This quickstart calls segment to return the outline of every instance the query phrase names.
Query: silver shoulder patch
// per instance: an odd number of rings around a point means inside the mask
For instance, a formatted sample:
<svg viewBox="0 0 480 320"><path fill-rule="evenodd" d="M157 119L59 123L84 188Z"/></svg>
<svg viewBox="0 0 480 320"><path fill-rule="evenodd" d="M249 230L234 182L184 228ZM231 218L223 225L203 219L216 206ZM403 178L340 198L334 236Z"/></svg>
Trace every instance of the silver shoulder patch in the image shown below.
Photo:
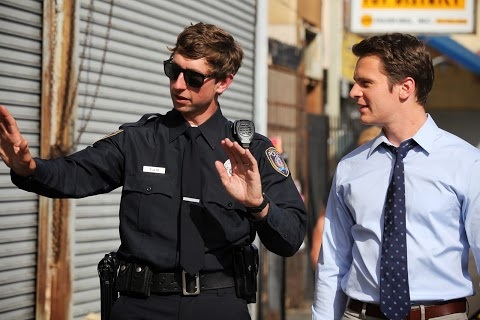
<svg viewBox="0 0 480 320"><path fill-rule="evenodd" d="M265 152L267 158L274 169L286 177L288 176L290 172L286 163L281 155L275 147L269 147Z"/></svg>

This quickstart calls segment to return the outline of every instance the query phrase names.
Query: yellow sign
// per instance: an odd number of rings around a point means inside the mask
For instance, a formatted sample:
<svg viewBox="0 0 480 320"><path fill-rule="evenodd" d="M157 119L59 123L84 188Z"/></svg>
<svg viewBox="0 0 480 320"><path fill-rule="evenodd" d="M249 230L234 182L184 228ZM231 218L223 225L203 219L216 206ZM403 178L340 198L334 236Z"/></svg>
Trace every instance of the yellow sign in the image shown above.
<svg viewBox="0 0 480 320"><path fill-rule="evenodd" d="M465 9L466 5L465 0L363 0L361 7L364 9L383 9L381 8L390 9Z"/></svg>
<svg viewBox="0 0 480 320"><path fill-rule="evenodd" d="M350 0L350 32L363 34L370 33L405 32L419 34L439 33L446 34L472 33L476 30L474 28L475 16L475 7L474 0Z"/></svg>

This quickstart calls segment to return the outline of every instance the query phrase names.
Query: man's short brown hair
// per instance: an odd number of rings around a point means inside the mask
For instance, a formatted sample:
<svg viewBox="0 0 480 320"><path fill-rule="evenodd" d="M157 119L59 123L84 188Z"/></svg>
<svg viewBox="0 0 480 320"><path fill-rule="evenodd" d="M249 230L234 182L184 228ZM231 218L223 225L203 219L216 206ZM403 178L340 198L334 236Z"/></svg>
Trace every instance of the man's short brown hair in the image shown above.
<svg viewBox="0 0 480 320"><path fill-rule="evenodd" d="M231 74L236 74L241 65L243 57L243 51L239 43L234 40L233 36L224 30L214 25L201 23L188 26L179 34L174 48L169 48L172 57L176 53L186 58L195 60L205 58L207 62L212 69L212 73L216 79L224 79Z"/></svg>

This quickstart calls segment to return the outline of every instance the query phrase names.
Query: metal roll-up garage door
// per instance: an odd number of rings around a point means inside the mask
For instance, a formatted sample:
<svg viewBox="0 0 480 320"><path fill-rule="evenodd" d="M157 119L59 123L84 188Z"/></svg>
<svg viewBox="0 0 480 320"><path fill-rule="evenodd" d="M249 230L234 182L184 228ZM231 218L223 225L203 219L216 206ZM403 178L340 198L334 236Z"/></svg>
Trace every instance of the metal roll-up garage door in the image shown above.
<svg viewBox="0 0 480 320"><path fill-rule="evenodd" d="M80 27L78 61L80 67L76 132L78 142L75 148L82 149L109 133L116 131L121 123L136 121L142 114L155 112L164 113L172 108L168 88L169 81L164 75L162 62L170 56L167 47L175 44L177 34L187 25L201 21L215 24L231 32L244 49L245 55L242 66L232 85L220 99L222 110L225 116L231 119L253 119L253 83L255 20L256 1L252 0L240 1L211 1L126 0L81 0L79 9ZM98 312L100 308L99 280L96 271L97 263L105 253L116 250L119 246L118 225L118 212L121 189L108 194L77 200L74 242L74 273L73 314L75 319L80 319L90 312Z"/></svg>
<svg viewBox="0 0 480 320"><path fill-rule="evenodd" d="M0 104L5 105L16 119L24 138L28 139L31 151L35 156L39 156L40 110L41 99L42 33L42 1L12 1L0 0ZM37 242L38 200L37 195L19 190L10 182L9 169L0 159L0 319L35 319L35 301Z"/></svg>

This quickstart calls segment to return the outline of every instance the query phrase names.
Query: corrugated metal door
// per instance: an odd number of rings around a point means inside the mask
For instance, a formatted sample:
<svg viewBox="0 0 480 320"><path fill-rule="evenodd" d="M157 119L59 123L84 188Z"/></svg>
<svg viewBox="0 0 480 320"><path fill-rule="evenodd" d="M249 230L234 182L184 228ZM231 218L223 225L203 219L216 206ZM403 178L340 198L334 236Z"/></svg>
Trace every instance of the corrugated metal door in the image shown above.
<svg viewBox="0 0 480 320"><path fill-rule="evenodd" d="M223 114L232 119L253 119L253 83L255 18L256 0L238 1L210 1L124 0L104 1L82 0L80 6L80 47L79 51L80 81L78 99L77 138L78 142L77 149L82 149L107 134L116 131L121 123L136 121L145 113L157 112L164 113L171 109L171 102L168 90L168 80L163 73L163 61L170 56L166 46L173 46L177 35L186 25L200 21L216 24L231 32L246 52L243 64L232 85L220 99ZM116 250L119 246L118 227L118 212L120 189L109 194L77 200L75 229L73 314L75 319L80 319L89 312L98 312L100 308L99 282L95 267L105 253Z"/></svg>
<svg viewBox="0 0 480 320"><path fill-rule="evenodd" d="M39 156L40 108L41 101L42 19L42 1L30 1L0 0L0 104L7 106L9 110L15 117L24 137L29 141L31 151L35 156ZM18 190L10 181L9 170L0 159L0 319L35 319L35 303L38 201L37 195Z"/></svg>

